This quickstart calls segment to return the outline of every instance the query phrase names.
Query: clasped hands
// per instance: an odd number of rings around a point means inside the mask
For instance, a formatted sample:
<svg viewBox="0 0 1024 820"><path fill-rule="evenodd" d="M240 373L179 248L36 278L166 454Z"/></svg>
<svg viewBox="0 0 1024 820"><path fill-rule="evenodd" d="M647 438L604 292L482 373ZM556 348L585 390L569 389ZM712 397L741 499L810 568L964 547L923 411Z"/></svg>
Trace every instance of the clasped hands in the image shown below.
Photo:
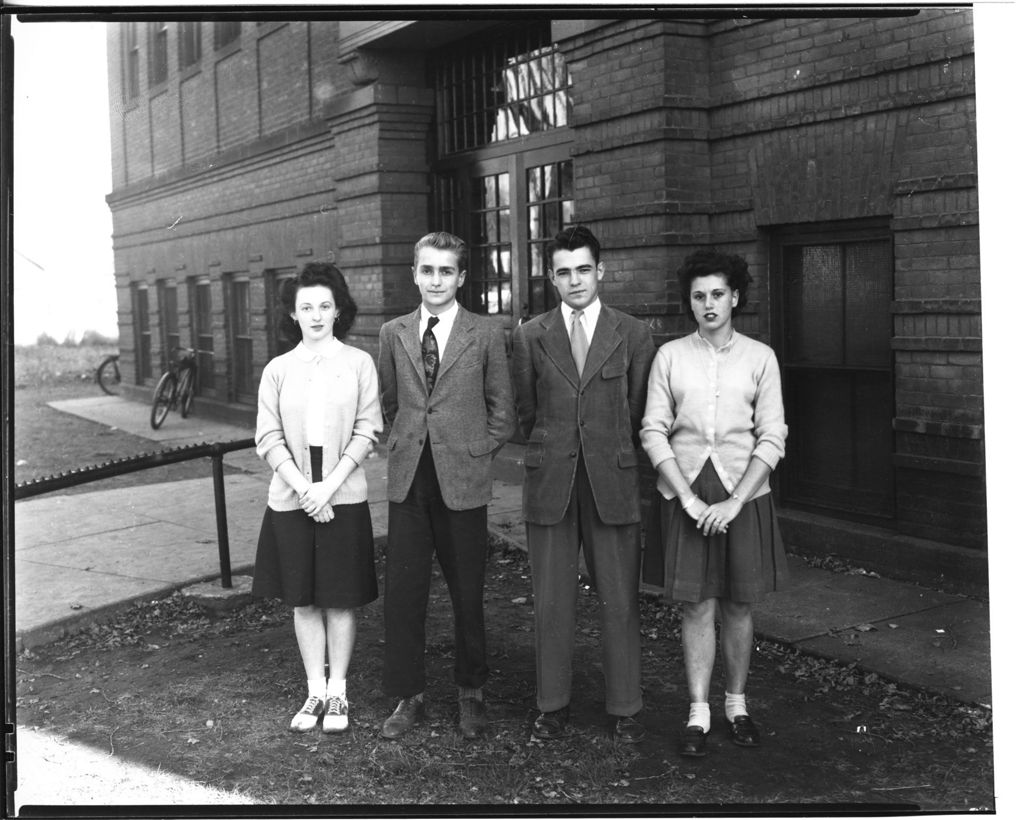
<svg viewBox="0 0 1024 820"><path fill-rule="evenodd" d="M698 529L702 531L705 536L726 533L729 524L734 520L742 508L742 503L739 499L729 498L724 501L709 505L698 497L685 511L696 523Z"/></svg>
<svg viewBox="0 0 1024 820"><path fill-rule="evenodd" d="M333 494L332 490L323 482L316 482L309 485L305 491L298 497L302 510L318 523L326 523L332 520L334 515L330 500Z"/></svg>

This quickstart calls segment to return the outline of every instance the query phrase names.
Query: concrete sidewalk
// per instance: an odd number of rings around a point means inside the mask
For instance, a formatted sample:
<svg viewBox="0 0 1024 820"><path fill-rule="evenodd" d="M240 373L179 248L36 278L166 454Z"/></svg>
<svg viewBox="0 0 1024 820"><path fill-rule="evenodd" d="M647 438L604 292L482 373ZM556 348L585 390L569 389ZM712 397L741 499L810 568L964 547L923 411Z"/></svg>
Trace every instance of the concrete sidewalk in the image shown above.
<svg viewBox="0 0 1024 820"><path fill-rule="evenodd" d="M70 495L53 493L15 503L15 540L16 626L18 650L36 646L83 627L138 599L152 599L204 581L219 589L219 561L211 479L197 479ZM809 567L802 559L791 557L792 586L756 607L755 628L762 637L870 670L890 679L970 703L992 704L988 603L860 573L842 574ZM250 438L253 431L203 419L169 416L160 431L149 430L147 407L114 396L53 402L55 408L153 440L159 447ZM226 456L224 462L242 471L225 477L232 572L241 590L254 560L256 539L265 506L269 471L251 449ZM524 529L521 521L518 448L509 445L498 458L489 520L495 536L525 549ZM376 456L366 461L374 533L381 538L387 533L386 460Z"/></svg>

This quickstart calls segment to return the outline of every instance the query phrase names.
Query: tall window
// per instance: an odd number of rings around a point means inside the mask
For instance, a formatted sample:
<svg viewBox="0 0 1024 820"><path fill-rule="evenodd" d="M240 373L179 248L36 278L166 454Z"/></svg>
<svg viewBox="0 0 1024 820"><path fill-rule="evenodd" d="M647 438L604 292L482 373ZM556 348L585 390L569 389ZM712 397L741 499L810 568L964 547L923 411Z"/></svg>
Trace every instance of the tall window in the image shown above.
<svg viewBox="0 0 1024 820"><path fill-rule="evenodd" d="M247 278L238 277L228 281L229 325L231 344L231 369L232 397L235 401L252 402L255 398L255 386L253 378L253 340L251 330L251 316L249 282Z"/></svg>
<svg viewBox="0 0 1024 820"><path fill-rule="evenodd" d="M151 342L148 291L145 283L133 283L131 287L134 340L135 368L136 384L143 384L152 377Z"/></svg>
<svg viewBox="0 0 1024 820"><path fill-rule="evenodd" d="M214 45L215 49L219 49L239 39L241 32L241 21L221 21L215 23L214 32Z"/></svg>
<svg viewBox="0 0 1024 820"><path fill-rule="evenodd" d="M574 195L571 131L568 127L571 83L564 60L551 43L549 22L496 28L489 39L474 38L446 48L434 68L441 154L435 166L435 218L437 223L463 237L469 246L469 276L459 297L469 310L501 318L506 327L552 307L557 299L546 275L545 242L573 219Z"/></svg>
<svg viewBox="0 0 1024 820"><path fill-rule="evenodd" d="M140 96L140 53L138 33L138 23L134 22L124 23L124 71L122 92L126 102L132 102Z"/></svg>
<svg viewBox="0 0 1024 820"><path fill-rule="evenodd" d="M198 387L203 390L212 390L215 386L212 293L210 282L205 279L191 278L189 282L190 290L190 305L192 336L192 346L195 350L198 373Z"/></svg>
<svg viewBox="0 0 1024 820"><path fill-rule="evenodd" d="M179 48L179 69L185 69L200 62L202 54L201 43L201 24L197 21L179 22L178 38Z"/></svg>
<svg viewBox="0 0 1024 820"><path fill-rule="evenodd" d="M547 262L544 250L546 243L564 227L573 221L574 205L573 197L574 193L572 163L570 159L536 166L527 169L528 259L528 291L524 300L528 315L536 315L554 307L558 302L554 288L547 275Z"/></svg>
<svg viewBox="0 0 1024 820"><path fill-rule="evenodd" d="M172 361L172 352L175 348L180 347L180 339L178 313L177 283L172 280L161 280L158 285L158 307L162 348L162 357L167 362Z"/></svg>
<svg viewBox="0 0 1024 820"><path fill-rule="evenodd" d="M266 298L266 316L267 342L268 360L287 351L293 346L290 340L282 334L280 325L281 305L279 296L281 286L285 280L295 275L295 269L267 269L264 273L264 290Z"/></svg>
<svg viewBox="0 0 1024 820"><path fill-rule="evenodd" d="M497 142L531 135L568 125L571 102L569 94L570 80L564 58L550 42L550 24L545 22L502 31L492 42L463 49L439 62L435 71L440 145L444 153L453 153Z"/></svg>
<svg viewBox="0 0 1024 820"><path fill-rule="evenodd" d="M168 75L168 28L166 22L149 22L148 55L149 59L148 66L149 71L148 81L150 88L166 82Z"/></svg>
<svg viewBox="0 0 1024 820"><path fill-rule="evenodd" d="M884 519L894 515L894 475L892 465L892 421L894 410L891 341L892 332L893 264L892 242L887 226L859 225L847 228L779 233L774 246L774 274L778 297L777 348L783 373L785 406L790 432L781 476L784 501L862 517Z"/></svg>

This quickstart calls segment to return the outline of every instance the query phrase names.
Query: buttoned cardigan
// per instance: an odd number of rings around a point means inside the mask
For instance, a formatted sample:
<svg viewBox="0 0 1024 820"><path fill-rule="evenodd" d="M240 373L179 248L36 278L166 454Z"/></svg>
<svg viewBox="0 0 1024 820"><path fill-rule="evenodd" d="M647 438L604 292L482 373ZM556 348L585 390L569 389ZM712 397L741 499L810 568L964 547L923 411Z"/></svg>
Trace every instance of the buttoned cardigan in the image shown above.
<svg viewBox="0 0 1024 820"><path fill-rule="evenodd" d="M280 465L291 459L309 482L313 480L305 421L311 386L318 374L324 383L323 478L331 473L343 455L351 457L357 466L330 499L331 505L359 503L368 499L367 482L361 462L378 439L383 427L376 369L370 354L339 342L329 355L315 355L301 343L291 350L271 360L264 368L259 388L255 442L257 453L275 471L268 491L268 507L280 511L300 509L298 495L276 471Z"/></svg>
<svg viewBox="0 0 1024 820"><path fill-rule="evenodd" d="M664 344L656 354L649 377L647 402L640 433L641 444L654 466L674 457L687 483L692 485L706 461L710 459L726 491L733 492L754 456L762 460L773 470L785 453L785 441L788 430L784 420L780 372L775 354L770 347L734 330L732 339L718 350L696 332ZM676 495L659 475L657 488L666 499ZM767 479L750 497L758 497L770 491Z"/></svg>

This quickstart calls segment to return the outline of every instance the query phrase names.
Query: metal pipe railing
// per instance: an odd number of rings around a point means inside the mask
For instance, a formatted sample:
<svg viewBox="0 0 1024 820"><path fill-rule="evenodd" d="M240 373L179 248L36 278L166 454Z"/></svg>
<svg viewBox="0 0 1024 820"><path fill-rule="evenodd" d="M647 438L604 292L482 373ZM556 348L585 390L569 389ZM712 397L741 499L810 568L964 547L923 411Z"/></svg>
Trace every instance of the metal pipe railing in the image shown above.
<svg viewBox="0 0 1024 820"><path fill-rule="evenodd" d="M72 470L55 475L23 482L14 486L14 501L20 500L104 479L175 463L207 457L212 458L212 465L218 545L222 588L229 589L232 585L224 483L223 454L255 447L253 438L226 442L200 443L138 455Z"/></svg>

